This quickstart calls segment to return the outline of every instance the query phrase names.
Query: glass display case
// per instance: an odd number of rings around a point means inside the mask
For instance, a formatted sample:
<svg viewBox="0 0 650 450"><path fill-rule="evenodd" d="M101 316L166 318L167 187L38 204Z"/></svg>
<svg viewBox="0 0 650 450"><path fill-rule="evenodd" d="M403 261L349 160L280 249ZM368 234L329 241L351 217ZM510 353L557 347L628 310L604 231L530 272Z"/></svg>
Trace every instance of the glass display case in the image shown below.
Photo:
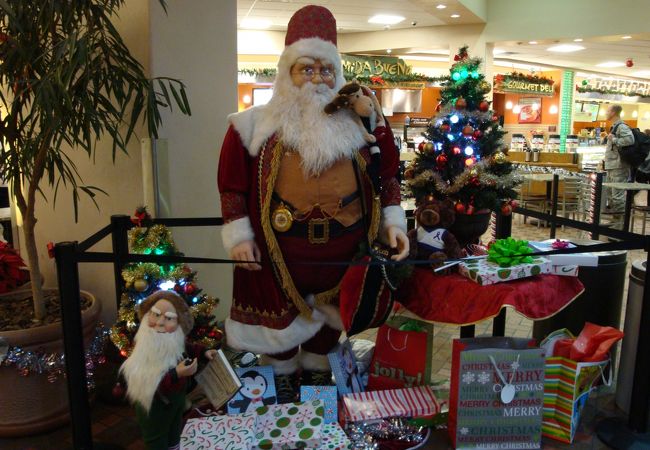
<svg viewBox="0 0 650 450"><path fill-rule="evenodd" d="M598 170L600 163L604 160L606 147L603 145L598 145L596 146L585 146L577 147L576 152L580 155L580 159L581 165L580 170L583 172L595 172Z"/></svg>

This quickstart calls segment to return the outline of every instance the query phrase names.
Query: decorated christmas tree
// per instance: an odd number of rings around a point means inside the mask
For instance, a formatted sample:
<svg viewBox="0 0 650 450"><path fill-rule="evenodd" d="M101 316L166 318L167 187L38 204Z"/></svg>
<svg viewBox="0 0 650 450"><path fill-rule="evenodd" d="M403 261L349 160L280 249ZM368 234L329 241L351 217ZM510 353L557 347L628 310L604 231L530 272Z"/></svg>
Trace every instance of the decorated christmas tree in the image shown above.
<svg viewBox="0 0 650 450"><path fill-rule="evenodd" d="M491 88L479 70L481 59L469 57L466 46L459 51L441 90L441 101L425 135L426 140L418 146L418 155L405 173L407 184L419 204L427 196L433 196L439 199L449 199L454 202L456 213L468 215L485 212L501 210L505 215L512 211L512 201L517 195L513 189L518 183L518 178L513 172L513 167L501 150L503 145L502 139L505 134L485 97Z"/></svg>
<svg viewBox="0 0 650 450"><path fill-rule="evenodd" d="M194 317L195 325L187 339L211 348L217 348L222 338L222 333L217 327L213 310L219 301L204 294L197 285L197 273L184 264L159 265L154 263L134 263L124 267L122 274L124 285L117 321L110 330L111 340L124 358L132 351L133 340L139 325L136 308L146 297L161 289L173 290L181 296L189 305ZM145 208L139 208L133 221L137 226L129 231L129 244L131 253L144 254L184 256L177 249L169 229L161 224L153 224Z"/></svg>

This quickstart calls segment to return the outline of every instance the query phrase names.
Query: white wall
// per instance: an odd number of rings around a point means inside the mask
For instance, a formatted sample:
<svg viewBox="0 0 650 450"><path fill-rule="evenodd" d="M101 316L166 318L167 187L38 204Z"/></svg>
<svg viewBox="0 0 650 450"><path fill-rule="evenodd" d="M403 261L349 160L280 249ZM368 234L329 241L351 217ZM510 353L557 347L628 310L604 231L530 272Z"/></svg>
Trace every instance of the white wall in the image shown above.
<svg viewBox="0 0 650 450"><path fill-rule="evenodd" d="M186 85L192 112L191 117L165 113L160 137L167 140L169 172L163 176L169 182L160 189L168 192L171 217L197 217L220 216L221 212L217 186L217 167L221 143L225 134L228 113L237 112L237 57L236 0L193 0L191 4L178 0L168 0L168 15L155 6L159 0L151 0L151 70L153 76L166 75L181 78ZM180 250L189 256L225 257L218 228L173 229L174 236ZM205 293L221 298L218 315L223 318L229 308L232 287L231 266L192 265L199 273L198 283Z"/></svg>

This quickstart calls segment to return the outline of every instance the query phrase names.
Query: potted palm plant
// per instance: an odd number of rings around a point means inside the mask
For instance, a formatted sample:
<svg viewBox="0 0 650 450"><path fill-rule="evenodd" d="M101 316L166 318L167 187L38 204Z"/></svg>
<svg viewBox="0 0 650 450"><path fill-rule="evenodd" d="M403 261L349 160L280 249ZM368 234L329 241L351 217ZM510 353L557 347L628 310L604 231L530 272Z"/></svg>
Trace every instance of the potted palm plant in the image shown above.
<svg viewBox="0 0 650 450"><path fill-rule="evenodd" d="M0 146L0 179L9 184L16 205L22 217L24 238L23 256L27 256L32 290L14 299L2 298L0 305L15 316L10 325L0 329L0 338L6 347L32 351L48 352L54 358L62 353L60 324L53 323L58 315L56 291L43 289L35 236L37 219L35 207L45 185L53 189L55 198L59 187L68 189L72 195L76 221L80 196L85 193L96 205L95 197L102 189L84 183L70 155L81 150L93 158L98 139L111 139L114 161L118 152L127 152L127 145L143 122L150 137L156 138L161 121L160 110L175 106L184 114L191 114L183 83L171 78L148 78L142 66L131 54L113 23L125 0L88 0L73 2L66 0L0 0ZM0 434L5 436L43 431L66 421L67 399L63 377L21 376L15 365L24 375L32 370L30 360L14 360L0 366ZM101 305L91 294L83 293L87 308L83 313L86 338L91 339ZM0 363L3 356L0 344Z"/></svg>

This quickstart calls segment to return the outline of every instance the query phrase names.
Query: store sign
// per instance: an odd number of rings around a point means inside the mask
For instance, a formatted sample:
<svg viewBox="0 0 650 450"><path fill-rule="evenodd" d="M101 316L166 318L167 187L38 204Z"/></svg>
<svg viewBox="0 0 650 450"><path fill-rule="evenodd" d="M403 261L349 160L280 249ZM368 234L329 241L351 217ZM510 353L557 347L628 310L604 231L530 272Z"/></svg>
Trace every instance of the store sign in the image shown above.
<svg viewBox="0 0 650 450"><path fill-rule="evenodd" d="M344 71L360 76L375 76L398 75L405 75L411 73L412 68L399 58L395 57L369 57L346 55L342 55L342 62Z"/></svg>
<svg viewBox="0 0 650 450"><path fill-rule="evenodd" d="M517 78L512 78L506 75L497 75L494 79L494 92L503 93L537 94L547 96L554 96L554 83L543 83L528 81Z"/></svg>
<svg viewBox="0 0 650 450"><path fill-rule="evenodd" d="M584 89L591 89L614 95L618 94L632 96L638 95L641 96L646 96L650 95L650 82L631 80L627 80L608 78L590 78L578 83L578 86ZM584 81L588 81L585 85Z"/></svg>

